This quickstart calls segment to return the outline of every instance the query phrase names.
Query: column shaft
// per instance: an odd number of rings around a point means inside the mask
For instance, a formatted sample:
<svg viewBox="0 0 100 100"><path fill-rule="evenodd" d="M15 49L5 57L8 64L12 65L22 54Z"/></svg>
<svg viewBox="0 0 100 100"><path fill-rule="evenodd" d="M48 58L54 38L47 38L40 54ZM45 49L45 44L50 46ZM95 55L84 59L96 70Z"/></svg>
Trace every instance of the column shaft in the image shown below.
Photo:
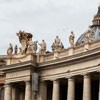
<svg viewBox="0 0 100 100"><path fill-rule="evenodd" d="M59 82L60 81L56 80L54 81L53 82L53 89L52 100L59 100Z"/></svg>
<svg viewBox="0 0 100 100"><path fill-rule="evenodd" d="M14 87L12 89L12 100L16 100L16 91Z"/></svg>
<svg viewBox="0 0 100 100"><path fill-rule="evenodd" d="M47 100L47 86L46 82L41 82L40 85L40 89L39 100Z"/></svg>
<svg viewBox="0 0 100 100"><path fill-rule="evenodd" d="M11 90L11 86L9 85L5 85L4 98L4 100L11 100L12 98Z"/></svg>
<svg viewBox="0 0 100 100"><path fill-rule="evenodd" d="M75 82L73 78L69 78L68 81L68 89L67 100L75 100Z"/></svg>
<svg viewBox="0 0 100 100"><path fill-rule="evenodd" d="M90 76L89 75L85 75L84 77L84 81L83 85L84 83L83 88L83 100L91 100L91 83Z"/></svg>
<svg viewBox="0 0 100 100"><path fill-rule="evenodd" d="M32 94L31 85L29 81L27 83L26 81L25 93L25 100L32 100Z"/></svg>

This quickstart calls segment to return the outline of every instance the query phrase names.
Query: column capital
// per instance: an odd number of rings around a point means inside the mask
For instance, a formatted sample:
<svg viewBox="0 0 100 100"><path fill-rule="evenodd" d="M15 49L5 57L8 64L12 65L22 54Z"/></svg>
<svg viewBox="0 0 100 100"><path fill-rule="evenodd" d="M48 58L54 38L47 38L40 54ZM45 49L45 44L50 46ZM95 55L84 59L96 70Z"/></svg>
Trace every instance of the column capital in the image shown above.
<svg viewBox="0 0 100 100"><path fill-rule="evenodd" d="M26 80L28 81L24 81L25 83L30 82L30 80Z"/></svg>
<svg viewBox="0 0 100 100"><path fill-rule="evenodd" d="M31 81L24 81L26 85L27 84L31 84Z"/></svg>
<svg viewBox="0 0 100 100"><path fill-rule="evenodd" d="M75 76L70 76L68 77L66 78L68 79L75 79Z"/></svg>
<svg viewBox="0 0 100 100"><path fill-rule="evenodd" d="M69 80L67 81L74 81L76 79L72 77L67 79Z"/></svg>
<svg viewBox="0 0 100 100"><path fill-rule="evenodd" d="M59 81L59 78L54 78L56 79L52 79L49 81Z"/></svg>
<svg viewBox="0 0 100 100"><path fill-rule="evenodd" d="M90 74L86 74L85 73L84 78L90 78Z"/></svg>
<svg viewBox="0 0 100 100"><path fill-rule="evenodd" d="M100 69L99 69L96 71L100 73Z"/></svg>
<svg viewBox="0 0 100 100"><path fill-rule="evenodd" d="M80 74L85 77L86 76L90 76L90 73L88 72L83 72L85 73Z"/></svg>
<svg viewBox="0 0 100 100"><path fill-rule="evenodd" d="M9 87L12 85L9 83L6 84L4 84L4 88Z"/></svg>

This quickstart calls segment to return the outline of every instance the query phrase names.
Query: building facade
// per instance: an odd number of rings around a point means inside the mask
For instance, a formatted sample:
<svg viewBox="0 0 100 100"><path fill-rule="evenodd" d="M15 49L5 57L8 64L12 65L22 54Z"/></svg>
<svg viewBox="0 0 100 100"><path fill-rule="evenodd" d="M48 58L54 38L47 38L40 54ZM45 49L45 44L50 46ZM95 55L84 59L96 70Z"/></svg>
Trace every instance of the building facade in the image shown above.
<svg viewBox="0 0 100 100"><path fill-rule="evenodd" d="M74 43L74 39L75 37L73 31L69 37L70 47L66 49L65 49L58 36L57 36L52 45L52 52L46 52L46 44L44 40L43 40L41 44L39 44L41 48L39 52L37 54L37 41L33 42L32 41L32 34L23 31L19 31L19 33L17 33L18 38L21 45L19 52L18 53L18 48L19 47L15 46L14 50L12 44L10 44L8 49L7 50L7 55L5 56L1 56L0 65L0 100L100 100L100 7L98 7L98 11L93 20L93 25L90 26L87 31L80 36L76 43Z"/></svg>

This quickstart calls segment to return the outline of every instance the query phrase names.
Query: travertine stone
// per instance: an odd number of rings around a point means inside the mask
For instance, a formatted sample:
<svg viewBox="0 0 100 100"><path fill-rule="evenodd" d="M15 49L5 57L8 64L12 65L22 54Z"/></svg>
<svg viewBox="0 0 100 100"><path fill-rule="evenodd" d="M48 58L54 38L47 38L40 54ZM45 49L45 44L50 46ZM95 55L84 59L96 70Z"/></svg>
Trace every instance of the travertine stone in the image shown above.
<svg viewBox="0 0 100 100"><path fill-rule="evenodd" d="M69 57L71 54L72 56L74 52L74 48L72 46L69 50Z"/></svg>
<svg viewBox="0 0 100 100"><path fill-rule="evenodd" d="M68 81L68 91L67 100L75 100L75 82L73 78L69 78Z"/></svg>
<svg viewBox="0 0 100 100"><path fill-rule="evenodd" d="M46 82L41 82L40 85L40 89L39 100L47 100L47 86Z"/></svg>
<svg viewBox="0 0 100 100"><path fill-rule="evenodd" d="M10 95L12 95L12 91L11 86L7 84L8 85L5 85L4 89L5 87L4 99L5 100L12 100L12 96Z"/></svg>
<svg viewBox="0 0 100 100"><path fill-rule="evenodd" d="M16 100L16 90L13 86L12 89L12 100Z"/></svg>
<svg viewBox="0 0 100 100"><path fill-rule="evenodd" d="M72 31L69 37L69 42L71 47L74 47L74 42L75 36L73 32Z"/></svg>
<svg viewBox="0 0 100 100"><path fill-rule="evenodd" d="M59 53L60 52L56 51L54 53L54 59L58 59L59 57Z"/></svg>
<svg viewBox="0 0 100 100"><path fill-rule="evenodd" d="M53 89L52 100L59 100L59 81L58 80L54 80L53 83Z"/></svg>
<svg viewBox="0 0 100 100"><path fill-rule="evenodd" d="M89 49L89 43L85 43L84 47L84 51L88 51Z"/></svg>
<svg viewBox="0 0 100 100"><path fill-rule="evenodd" d="M32 100L32 94L31 85L29 81L26 82L25 93L25 100Z"/></svg>
<svg viewBox="0 0 100 100"><path fill-rule="evenodd" d="M91 100L91 83L90 76L89 75L85 75L84 77L84 81L83 85L84 83L83 88L83 100Z"/></svg>

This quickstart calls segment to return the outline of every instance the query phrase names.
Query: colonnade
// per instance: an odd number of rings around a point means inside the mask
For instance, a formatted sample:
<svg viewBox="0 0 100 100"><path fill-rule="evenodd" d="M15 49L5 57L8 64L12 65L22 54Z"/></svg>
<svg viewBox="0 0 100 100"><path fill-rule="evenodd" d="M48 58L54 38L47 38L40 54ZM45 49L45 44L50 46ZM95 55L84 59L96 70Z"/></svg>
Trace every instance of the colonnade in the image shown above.
<svg viewBox="0 0 100 100"><path fill-rule="evenodd" d="M16 96L15 92L15 88L13 88L11 84L6 84L4 87L4 100L16 100L16 97L15 94ZM25 98L24 96L25 100L32 100L32 92L31 88L32 90L31 86L31 82L30 81L26 81L28 82L25 82ZM24 100L21 94L20 99L20 100Z"/></svg>
<svg viewBox="0 0 100 100"><path fill-rule="evenodd" d="M91 100L91 96L92 98L91 93L91 78L89 74L85 75L83 77L83 91L82 100ZM75 81L74 77L70 77L69 79L68 77L68 85L67 92L67 96L66 100L75 100ZM57 80L58 79L54 80L53 81L52 97L52 100L59 100L60 96L60 84L59 79ZM99 77L99 89L98 96L98 100L100 100L100 75ZM44 98L46 95L46 93L44 97L42 95L42 98L38 100L44 100Z"/></svg>
<svg viewBox="0 0 100 100"><path fill-rule="evenodd" d="M82 100L91 100L91 78L89 74L85 75L84 74L83 81L83 93ZM75 100L75 81L74 77L70 77L69 79L68 77L68 85L67 92L67 96L66 100ZM57 80L53 80L53 84L52 95L52 100L61 100L59 99L60 97L60 84L59 79L55 79ZM15 97L15 90L13 89L12 88L11 84L7 84L5 85L4 100L16 100ZM32 98L31 82L30 81L26 81L28 82L25 82L25 95L24 99L25 98L24 100L35 100L33 99ZM47 85L43 82L39 85L41 86L40 91L41 98L40 96L39 100L47 100L47 92L46 88L47 90ZM99 77L99 89L98 96L98 100L100 100L100 75ZM12 94L13 92L13 96ZM22 98L21 100L23 100Z"/></svg>

